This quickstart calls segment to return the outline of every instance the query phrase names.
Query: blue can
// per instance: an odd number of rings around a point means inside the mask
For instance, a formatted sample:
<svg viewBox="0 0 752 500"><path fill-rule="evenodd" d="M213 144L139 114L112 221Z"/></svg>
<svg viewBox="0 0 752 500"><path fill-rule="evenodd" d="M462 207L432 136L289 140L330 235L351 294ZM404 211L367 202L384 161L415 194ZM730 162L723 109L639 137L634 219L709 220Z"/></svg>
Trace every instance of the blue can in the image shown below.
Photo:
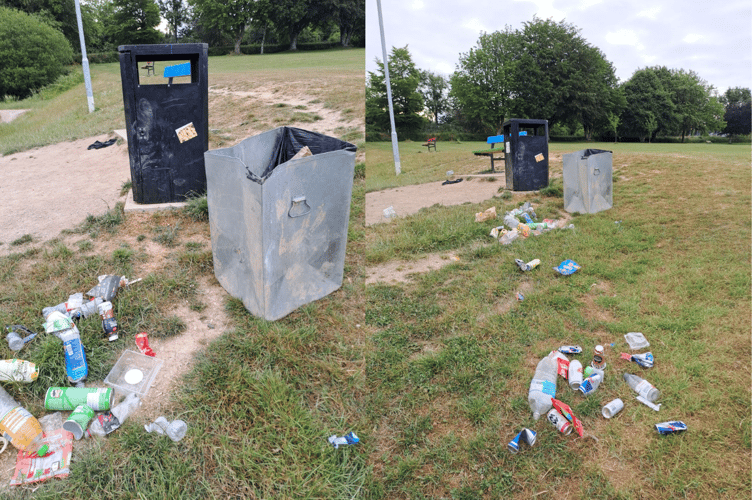
<svg viewBox="0 0 752 500"><path fill-rule="evenodd" d="M687 430L687 425L681 421L669 421L666 422L655 424L655 427L658 432L663 435L675 433Z"/></svg>

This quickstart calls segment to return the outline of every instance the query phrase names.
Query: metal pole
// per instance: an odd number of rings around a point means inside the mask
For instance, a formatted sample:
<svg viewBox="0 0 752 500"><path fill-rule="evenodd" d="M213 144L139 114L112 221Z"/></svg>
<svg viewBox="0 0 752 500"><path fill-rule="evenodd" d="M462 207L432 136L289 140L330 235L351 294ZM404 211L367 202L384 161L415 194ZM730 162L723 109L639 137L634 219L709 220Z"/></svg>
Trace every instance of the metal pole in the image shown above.
<svg viewBox="0 0 752 500"><path fill-rule="evenodd" d="M395 161L395 169L396 175L399 175L401 171L397 136L393 110L392 97L389 73L387 54L381 5L381 0L377 0L378 11L380 30L383 58L384 64L385 78L391 127L391 137L394 161Z"/></svg>
<svg viewBox="0 0 752 500"><path fill-rule="evenodd" d="M89 68L89 64L86 51L82 19L79 0L75 0L75 5L82 56L82 67L84 76L89 112L92 113L95 109Z"/></svg>

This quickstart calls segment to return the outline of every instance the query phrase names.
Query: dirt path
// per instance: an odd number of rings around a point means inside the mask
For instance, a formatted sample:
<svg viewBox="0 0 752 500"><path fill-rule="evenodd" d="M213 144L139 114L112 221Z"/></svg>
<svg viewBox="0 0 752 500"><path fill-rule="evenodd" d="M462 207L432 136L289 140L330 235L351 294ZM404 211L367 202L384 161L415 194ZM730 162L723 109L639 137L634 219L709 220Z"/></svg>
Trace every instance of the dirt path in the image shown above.
<svg viewBox="0 0 752 500"><path fill-rule="evenodd" d="M392 205L397 216L403 216L415 213L423 208L439 204L448 206L462 204L467 202L478 203L491 198L505 187L504 177L496 177L493 182L483 178L474 177L455 184L442 185L442 181L401 187L380 191L366 193L366 226L386 221L383 215L383 210Z"/></svg>

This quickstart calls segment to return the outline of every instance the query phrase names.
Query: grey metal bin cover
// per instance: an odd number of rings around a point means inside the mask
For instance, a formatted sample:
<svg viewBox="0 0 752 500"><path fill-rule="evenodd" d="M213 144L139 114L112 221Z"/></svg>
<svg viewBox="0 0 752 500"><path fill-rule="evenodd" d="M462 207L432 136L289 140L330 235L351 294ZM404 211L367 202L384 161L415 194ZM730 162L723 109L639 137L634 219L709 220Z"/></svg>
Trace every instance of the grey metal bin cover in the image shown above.
<svg viewBox="0 0 752 500"><path fill-rule="evenodd" d="M567 212L594 213L612 208L613 202L612 175L612 151L593 149L587 149L563 155L564 208Z"/></svg>
<svg viewBox="0 0 752 500"><path fill-rule="evenodd" d="M291 127L281 127L246 139L235 146L205 152L207 196L215 275L227 292L242 301L251 314L269 320L279 319L301 306L325 296L339 288L342 284L356 149L354 145L328 136ZM304 146L308 146L314 155L290 160Z"/></svg>

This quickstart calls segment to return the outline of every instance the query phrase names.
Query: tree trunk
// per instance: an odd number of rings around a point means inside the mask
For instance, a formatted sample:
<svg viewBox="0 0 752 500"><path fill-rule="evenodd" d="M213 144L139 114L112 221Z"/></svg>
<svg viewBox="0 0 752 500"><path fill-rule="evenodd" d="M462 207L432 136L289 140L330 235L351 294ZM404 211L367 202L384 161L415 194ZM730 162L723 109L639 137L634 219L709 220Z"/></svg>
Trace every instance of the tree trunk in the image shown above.
<svg viewBox="0 0 752 500"><path fill-rule="evenodd" d="M243 36L243 34L242 32L238 38L237 38L235 42L234 53L236 55L240 55L240 47Z"/></svg>
<svg viewBox="0 0 752 500"><path fill-rule="evenodd" d="M267 24L265 22L263 30L262 39L260 50L260 54L262 54L263 56L264 50L265 40L267 28Z"/></svg>
<svg viewBox="0 0 752 500"><path fill-rule="evenodd" d="M686 131L682 130L682 138L681 142L684 143L685 136L685 132Z"/></svg>
<svg viewBox="0 0 752 500"><path fill-rule="evenodd" d="M297 41L299 33L296 33L291 36L291 40L289 50L297 50Z"/></svg>

